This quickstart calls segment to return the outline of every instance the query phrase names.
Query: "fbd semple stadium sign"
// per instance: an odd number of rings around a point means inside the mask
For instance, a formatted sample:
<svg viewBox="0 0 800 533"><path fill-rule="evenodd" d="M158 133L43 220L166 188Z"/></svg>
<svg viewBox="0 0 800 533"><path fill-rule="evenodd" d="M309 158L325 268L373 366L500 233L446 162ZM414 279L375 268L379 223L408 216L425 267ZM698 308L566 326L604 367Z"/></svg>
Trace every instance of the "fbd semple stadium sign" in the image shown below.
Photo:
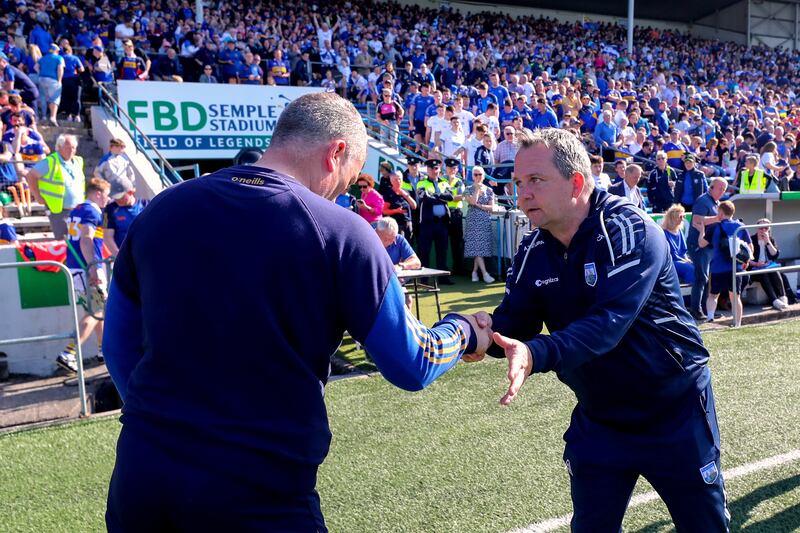
<svg viewBox="0 0 800 533"><path fill-rule="evenodd" d="M243 148L263 149L268 146L278 118L286 105L300 96L322 90L318 88L189 83L120 81L118 87L119 103L136 124L167 159L219 159L232 158Z"/></svg>

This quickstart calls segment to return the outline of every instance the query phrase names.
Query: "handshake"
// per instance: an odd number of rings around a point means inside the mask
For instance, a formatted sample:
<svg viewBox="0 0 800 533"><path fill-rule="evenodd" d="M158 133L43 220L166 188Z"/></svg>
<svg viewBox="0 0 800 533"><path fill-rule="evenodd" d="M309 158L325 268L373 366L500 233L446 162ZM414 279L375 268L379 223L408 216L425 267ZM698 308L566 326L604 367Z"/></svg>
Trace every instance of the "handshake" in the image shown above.
<svg viewBox="0 0 800 533"><path fill-rule="evenodd" d="M508 374L509 386L507 391L500 401L501 405L509 405L516 396L522 385L533 370L533 355L526 344L518 340L506 337L492 330L492 316L485 312L479 312L473 315L462 315L472 326L477 338L477 347L474 353L462 355L462 361L469 363L481 361L492 344L496 344L505 351L505 356L508 362Z"/></svg>

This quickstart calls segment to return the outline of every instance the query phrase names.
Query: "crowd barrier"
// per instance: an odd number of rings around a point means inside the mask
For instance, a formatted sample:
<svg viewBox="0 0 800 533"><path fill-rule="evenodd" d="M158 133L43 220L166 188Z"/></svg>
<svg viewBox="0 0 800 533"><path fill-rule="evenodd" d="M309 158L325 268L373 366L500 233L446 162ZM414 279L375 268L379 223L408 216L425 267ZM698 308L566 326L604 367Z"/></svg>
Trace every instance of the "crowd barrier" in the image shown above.
<svg viewBox="0 0 800 533"><path fill-rule="evenodd" d="M787 266L761 269L754 271L743 270L742 272L737 272L737 263L735 249L735 236L729 237L729 245L734 253L731 253L732 285L733 298L732 299L733 327L737 327L736 325L740 319L738 316L736 302L739 295L737 289L736 278L757 274L765 274L774 272L779 273L795 271L800 271L800 264ZM757 229L766 226L772 227L783 226L800 225L800 221L790 221L788 222L755 224L742 226L738 231L752 229Z"/></svg>
<svg viewBox="0 0 800 533"><path fill-rule="evenodd" d="M78 370L78 385L80 404L80 413L82 417L88 416L88 411L84 372L82 348L79 338L79 324L73 278L69 269L62 263L55 261L30 261L32 262L0 263L0 269L23 268L30 268L42 266L54 267L65 274L67 281L67 286L72 318L73 330L64 333L4 339L0 339L0 346L68 339L72 339L75 344Z"/></svg>

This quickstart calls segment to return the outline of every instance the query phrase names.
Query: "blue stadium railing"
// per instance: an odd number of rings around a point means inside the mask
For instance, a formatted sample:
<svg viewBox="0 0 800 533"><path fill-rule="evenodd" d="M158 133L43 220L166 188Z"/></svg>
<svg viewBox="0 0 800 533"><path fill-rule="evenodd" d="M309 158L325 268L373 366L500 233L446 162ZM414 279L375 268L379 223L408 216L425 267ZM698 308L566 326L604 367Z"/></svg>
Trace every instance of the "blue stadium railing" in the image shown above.
<svg viewBox="0 0 800 533"><path fill-rule="evenodd" d="M102 84L97 84L99 101L100 105L116 119L119 123L129 134L138 150L144 154L159 176L162 184L165 188L184 181L178 170L193 170L194 177L199 176L199 168L198 164L174 168L160 152L149 137L140 129L118 102L112 93Z"/></svg>

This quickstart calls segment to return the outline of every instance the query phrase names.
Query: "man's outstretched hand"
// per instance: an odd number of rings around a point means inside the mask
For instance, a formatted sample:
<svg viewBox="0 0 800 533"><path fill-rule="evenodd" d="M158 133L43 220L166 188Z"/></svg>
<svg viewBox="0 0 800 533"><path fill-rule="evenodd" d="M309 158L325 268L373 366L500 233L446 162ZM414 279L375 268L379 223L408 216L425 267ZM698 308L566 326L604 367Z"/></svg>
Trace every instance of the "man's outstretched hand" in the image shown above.
<svg viewBox="0 0 800 533"><path fill-rule="evenodd" d="M494 331L493 336L493 342L504 349L508 363L508 374L509 386L507 391L500 401L501 405L509 405L514 399L533 368L533 359L532 354L527 345L517 340L506 337Z"/></svg>

